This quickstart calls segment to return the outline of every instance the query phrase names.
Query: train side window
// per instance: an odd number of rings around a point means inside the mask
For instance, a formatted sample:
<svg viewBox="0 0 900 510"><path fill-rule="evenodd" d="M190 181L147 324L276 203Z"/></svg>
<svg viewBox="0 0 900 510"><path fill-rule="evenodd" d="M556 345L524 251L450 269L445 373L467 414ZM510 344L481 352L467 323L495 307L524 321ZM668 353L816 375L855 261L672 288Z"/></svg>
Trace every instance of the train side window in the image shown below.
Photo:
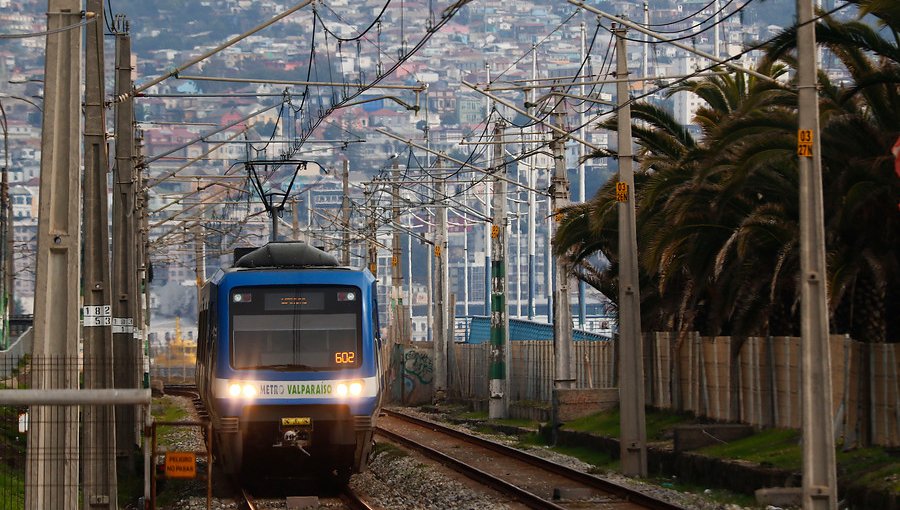
<svg viewBox="0 0 900 510"><path fill-rule="evenodd" d="M373 283L371 287L372 305L371 316L372 314L372 322L374 330L374 335L377 345L381 347L382 343L379 319L379 310L377 298L377 284Z"/></svg>
<svg viewBox="0 0 900 510"><path fill-rule="evenodd" d="M207 309L202 309L199 314L198 321L198 355L202 358L205 354L207 348L208 338L207 334L209 329L207 321L209 313Z"/></svg>

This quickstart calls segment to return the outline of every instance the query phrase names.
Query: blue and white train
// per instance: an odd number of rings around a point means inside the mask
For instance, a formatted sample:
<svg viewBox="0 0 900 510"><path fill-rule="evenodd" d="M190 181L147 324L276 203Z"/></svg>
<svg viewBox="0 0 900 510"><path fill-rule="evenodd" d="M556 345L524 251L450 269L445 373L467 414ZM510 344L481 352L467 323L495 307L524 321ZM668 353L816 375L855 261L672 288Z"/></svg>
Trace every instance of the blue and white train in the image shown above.
<svg viewBox="0 0 900 510"><path fill-rule="evenodd" d="M239 257L234 267L218 271L202 288L199 321L197 387L210 418L214 436L214 455L228 474L252 471L256 465L290 461L291 470L334 476L344 483L352 473L361 471L371 450L373 430L382 399L381 340L379 333L376 282L369 270L340 267L334 257L303 242L273 242Z"/></svg>

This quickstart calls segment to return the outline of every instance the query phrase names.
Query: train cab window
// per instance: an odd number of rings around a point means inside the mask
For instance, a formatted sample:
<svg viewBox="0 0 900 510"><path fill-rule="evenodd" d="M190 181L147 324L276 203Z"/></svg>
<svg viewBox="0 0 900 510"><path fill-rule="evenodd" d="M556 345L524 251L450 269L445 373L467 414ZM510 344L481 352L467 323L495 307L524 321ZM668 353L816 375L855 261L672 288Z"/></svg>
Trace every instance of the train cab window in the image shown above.
<svg viewBox="0 0 900 510"><path fill-rule="evenodd" d="M265 369L295 371L341 370L360 366L361 346L361 294L356 287L318 286L243 287L233 289L229 306L232 344L232 366L236 369Z"/></svg>

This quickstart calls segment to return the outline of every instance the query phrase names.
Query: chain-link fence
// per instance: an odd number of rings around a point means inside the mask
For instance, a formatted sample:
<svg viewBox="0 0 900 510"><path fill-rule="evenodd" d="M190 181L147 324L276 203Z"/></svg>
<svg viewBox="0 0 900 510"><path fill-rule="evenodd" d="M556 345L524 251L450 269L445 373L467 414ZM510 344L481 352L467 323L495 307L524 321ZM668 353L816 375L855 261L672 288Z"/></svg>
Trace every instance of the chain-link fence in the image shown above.
<svg viewBox="0 0 900 510"><path fill-rule="evenodd" d="M142 436L139 423L118 424L120 429L130 429L131 434L117 435L116 411L148 406L150 399L149 390L135 389L114 390L114 363L108 359L101 361L79 357L25 357L5 360L0 379L0 510L60 508L77 508L86 504L94 508L117 508L117 460L137 457ZM143 411L129 414L142 420Z"/></svg>

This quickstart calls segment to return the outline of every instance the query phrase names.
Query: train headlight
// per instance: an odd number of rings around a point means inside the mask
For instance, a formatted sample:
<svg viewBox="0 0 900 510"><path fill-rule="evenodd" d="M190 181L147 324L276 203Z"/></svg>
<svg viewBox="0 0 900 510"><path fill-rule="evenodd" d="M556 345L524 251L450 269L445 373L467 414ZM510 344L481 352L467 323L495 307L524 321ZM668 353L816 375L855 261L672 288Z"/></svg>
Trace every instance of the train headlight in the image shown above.
<svg viewBox="0 0 900 510"><path fill-rule="evenodd" d="M335 392L337 396L342 398L349 397L357 397L362 394L364 386L362 381L350 381L348 382L340 382L335 387Z"/></svg>
<svg viewBox="0 0 900 510"><path fill-rule="evenodd" d="M233 382L228 385L228 393L230 397L235 398L243 397L244 398L254 398L257 394L257 387L253 384Z"/></svg>

